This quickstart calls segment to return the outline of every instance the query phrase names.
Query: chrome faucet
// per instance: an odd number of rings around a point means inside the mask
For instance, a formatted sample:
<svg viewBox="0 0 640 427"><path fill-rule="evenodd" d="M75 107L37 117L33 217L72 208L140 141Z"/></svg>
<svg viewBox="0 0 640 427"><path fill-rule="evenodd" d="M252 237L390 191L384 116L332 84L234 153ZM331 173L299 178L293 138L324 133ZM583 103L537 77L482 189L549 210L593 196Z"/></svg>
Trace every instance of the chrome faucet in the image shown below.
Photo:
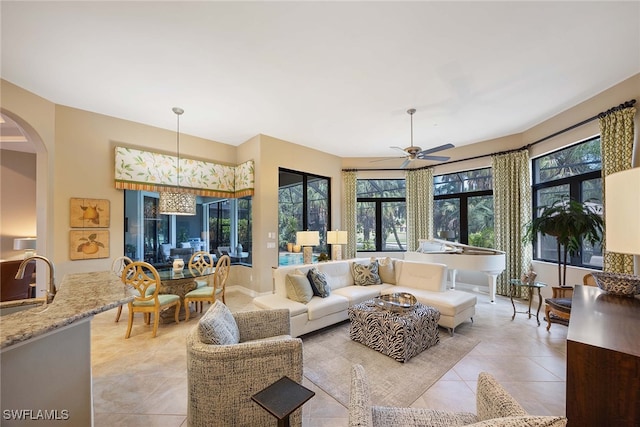
<svg viewBox="0 0 640 427"><path fill-rule="evenodd" d="M50 300L52 300L56 293L56 288L54 279L55 277L55 269L53 263L47 258L43 256L39 255L34 255L26 258L22 261L18 269L16 274L15 279L23 279L26 266L30 261L39 259L44 261L48 265L49 273L49 280L47 284L45 300L45 306Z"/></svg>

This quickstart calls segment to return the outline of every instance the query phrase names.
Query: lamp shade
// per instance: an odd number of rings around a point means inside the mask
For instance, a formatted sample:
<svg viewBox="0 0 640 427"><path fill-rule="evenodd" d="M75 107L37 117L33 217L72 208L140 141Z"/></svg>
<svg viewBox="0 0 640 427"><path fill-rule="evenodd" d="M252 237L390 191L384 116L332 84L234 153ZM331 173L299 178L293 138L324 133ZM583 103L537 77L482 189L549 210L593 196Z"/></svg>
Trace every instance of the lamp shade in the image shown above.
<svg viewBox="0 0 640 427"><path fill-rule="evenodd" d="M16 250L35 250L36 248L37 239L34 237L29 237L27 238L15 238L13 241L13 249Z"/></svg>
<svg viewBox="0 0 640 427"><path fill-rule="evenodd" d="M347 244L347 231L344 231L337 230L333 231L328 231L327 234L327 243L330 244Z"/></svg>
<svg viewBox="0 0 640 427"><path fill-rule="evenodd" d="M606 251L635 255L640 255L640 189L638 185L640 181L640 167L611 174L605 177L605 225Z"/></svg>
<svg viewBox="0 0 640 427"><path fill-rule="evenodd" d="M196 196L190 193L176 192L161 192L159 200L159 210L161 214L172 215L196 215Z"/></svg>
<svg viewBox="0 0 640 427"><path fill-rule="evenodd" d="M296 233L296 241L297 245L303 246L314 246L319 245L319 231L301 231Z"/></svg>

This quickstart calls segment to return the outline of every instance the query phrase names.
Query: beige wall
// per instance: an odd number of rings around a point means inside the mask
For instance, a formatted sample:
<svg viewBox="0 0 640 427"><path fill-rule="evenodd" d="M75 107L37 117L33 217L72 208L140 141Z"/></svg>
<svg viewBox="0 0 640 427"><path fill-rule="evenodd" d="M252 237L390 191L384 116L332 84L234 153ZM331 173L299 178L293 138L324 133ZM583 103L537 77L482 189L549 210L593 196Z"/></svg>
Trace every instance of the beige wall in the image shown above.
<svg viewBox="0 0 640 427"><path fill-rule="evenodd" d="M169 153L175 153L175 132L54 104L3 80L1 84L2 110L24 128L35 141L37 151L37 227L39 242L38 252L51 258L56 265L58 283L66 273L109 269L112 258L122 254L123 240L123 195L113 187L114 146L120 144ZM255 161L256 185L253 207L254 266L235 273L233 285L242 286L253 293L263 293L271 291L271 268L277 264L277 248L267 249L267 243L271 242L267 234L278 230L277 192L279 167L302 171L330 177L332 184L332 228L341 228L342 168L371 168L370 159L341 158L265 135L258 135L238 147L181 134L181 154L190 157L235 164L251 159ZM520 147L631 99L640 99L640 73L595 97L576 106L522 133L453 149L452 160ZM69 201L71 197L105 198L111 200L111 258L98 260L69 261ZM596 121L531 148L531 156L537 156L563 145L598 134ZM481 159L437 166L436 174L490 166L490 156ZM359 176L404 176L402 171L360 172ZM186 112L181 121L189 119Z"/></svg>
<svg viewBox="0 0 640 427"><path fill-rule="evenodd" d="M0 259L20 259L24 258L24 251L13 251L13 238L36 236L37 217L36 212L36 154L5 150L0 150L0 193L2 197L0 204L0 245Z"/></svg>

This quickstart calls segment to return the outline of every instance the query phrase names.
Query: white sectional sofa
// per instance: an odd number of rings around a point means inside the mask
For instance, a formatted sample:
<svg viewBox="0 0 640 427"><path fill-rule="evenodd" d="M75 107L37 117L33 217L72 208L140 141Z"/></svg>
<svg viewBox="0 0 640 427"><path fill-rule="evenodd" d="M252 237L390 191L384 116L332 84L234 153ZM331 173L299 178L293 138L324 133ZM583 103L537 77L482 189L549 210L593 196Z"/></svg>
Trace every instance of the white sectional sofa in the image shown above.
<svg viewBox="0 0 640 427"><path fill-rule="evenodd" d="M447 267L443 264L417 262L392 259L379 260L386 264L385 274L380 276L388 281L378 284L363 286L354 284L351 263L369 264L371 259L356 259L301 265L283 266L273 270L274 293L256 297L253 301L256 306L263 309L279 309L284 308L290 310L291 335L296 337L348 319L348 307L381 295L399 292L408 292L414 295L419 302L437 308L441 313L439 325L448 328L452 335L456 326L468 319L473 320L477 298L470 293L446 288ZM307 274L308 270L315 266L320 272L324 273L331 290L328 297L313 296L308 303L299 302L287 297L287 275L295 272Z"/></svg>

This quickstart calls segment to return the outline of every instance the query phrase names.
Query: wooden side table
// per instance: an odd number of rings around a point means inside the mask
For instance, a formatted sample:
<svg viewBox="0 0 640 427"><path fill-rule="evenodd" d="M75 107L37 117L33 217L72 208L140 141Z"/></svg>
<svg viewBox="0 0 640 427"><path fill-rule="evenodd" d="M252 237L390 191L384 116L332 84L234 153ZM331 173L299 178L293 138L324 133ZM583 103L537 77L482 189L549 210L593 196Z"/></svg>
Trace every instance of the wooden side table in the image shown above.
<svg viewBox="0 0 640 427"><path fill-rule="evenodd" d="M275 417L278 419L278 427L290 427L289 417L292 413L316 394L312 391L292 380L289 377L285 376L279 380L252 396L251 399L257 403Z"/></svg>
<svg viewBox="0 0 640 427"><path fill-rule="evenodd" d="M526 283L521 281L520 279L510 279L510 299L514 310L512 320L514 320L516 313L522 313L527 314L530 319L532 315L531 310L531 306L533 294L534 290L537 289L539 302L538 307L536 313L536 318L538 326L540 325L539 314L540 309L542 301L541 294L541 288L546 287L546 284L541 282ZM515 304L513 300L513 296L514 292L517 287L527 287L528 291L528 298L529 298L527 311L516 311Z"/></svg>

